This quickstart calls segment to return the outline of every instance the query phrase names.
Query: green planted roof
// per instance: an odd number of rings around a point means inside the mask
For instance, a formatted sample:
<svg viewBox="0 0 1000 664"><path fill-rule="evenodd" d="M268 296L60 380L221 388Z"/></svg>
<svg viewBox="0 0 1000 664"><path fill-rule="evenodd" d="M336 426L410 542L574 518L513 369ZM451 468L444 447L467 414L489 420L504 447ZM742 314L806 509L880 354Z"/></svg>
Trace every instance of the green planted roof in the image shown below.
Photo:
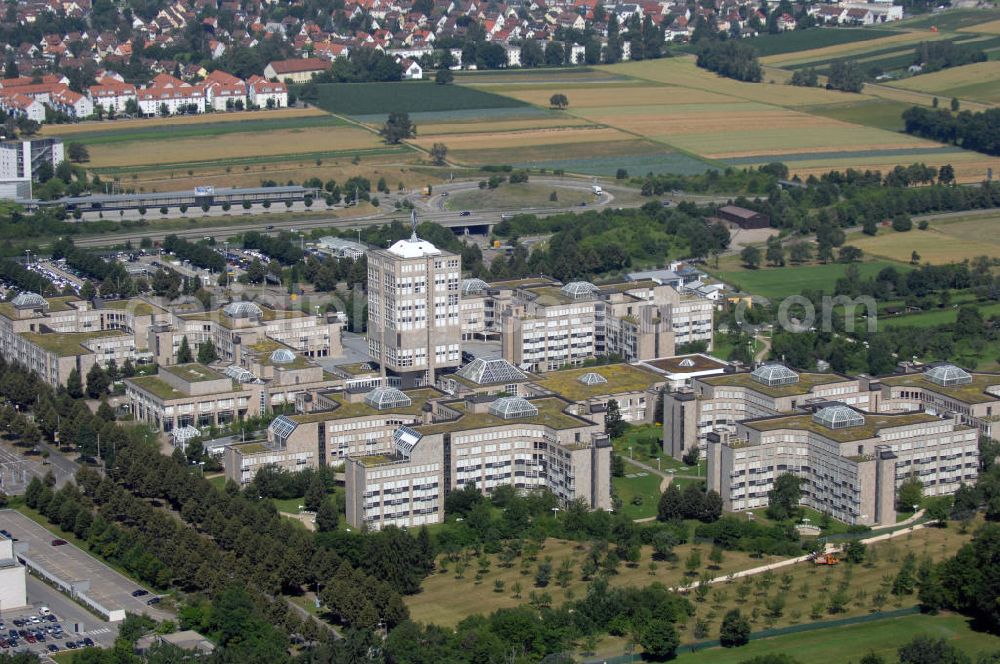
<svg viewBox="0 0 1000 664"><path fill-rule="evenodd" d="M126 335L122 330L103 330L103 331L68 333L34 333L30 332L22 333L23 337L46 351L62 357L74 356L88 354L92 352L81 345L96 339L118 337Z"/></svg>
<svg viewBox="0 0 1000 664"><path fill-rule="evenodd" d="M783 416L747 421L742 424L748 428L763 432L783 429L806 430L838 442L848 442L873 438L879 430L890 428L930 422L943 422L939 417L923 413L889 414L877 414L863 413L864 424L838 429L832 429L814 420L812 415L801 415Z"/></svg>
<svg viewBox="0 0 1000 664"><path fill-rule="evenodd" d="M741 373L725 374L698 378L697 380L706 384L716 387L724 386L743 387L774 397L783 397L809 393L817 386L841 382L846 382L852 380L839 374L799 373L799 382L791 384L768 386L753 379L750 373L742 372Z"/></svg>
<svg viewBox="0 0 1000 664"><path fill-rule="evenodd" d="M896 387L910 387L919 388L949 397L967 404L974 404L991 402L1000 400L1000 396L996 396L986 393L986 389L993 386L1000 386L1000 374L972 373L972 383L959 385L943 386L926 378L923 373L915 373L885 377L878 379L884 384Z"/></svg>
<svg viewBox="0 0 1000 664"><path fill-rule="evenodd" d="M472 430L504 426L516 426L520 424L539 424L555 429L568 429L590 425L590 423L573 415L564 412L569 405L563 400L552 397L533 399L529 402L538 409L538 414L534 416L505 419L489 413L477 413L469 412L465 402L451 402L446 405L461 414L457 419L412 427L417 431L424 435Z"/></svg>
<svg viewBox="0 0 1000 664"><path fill-rule="evenodd" d="M600 396L645 390L656 383L664 381L661 376L651 371L633 365L621 363L600 366L566 369L545 373L535 382L541 387L560 395L572 401L581 401ZM589 385L579 379L587 373L597 373L608 382Z"/></svg>

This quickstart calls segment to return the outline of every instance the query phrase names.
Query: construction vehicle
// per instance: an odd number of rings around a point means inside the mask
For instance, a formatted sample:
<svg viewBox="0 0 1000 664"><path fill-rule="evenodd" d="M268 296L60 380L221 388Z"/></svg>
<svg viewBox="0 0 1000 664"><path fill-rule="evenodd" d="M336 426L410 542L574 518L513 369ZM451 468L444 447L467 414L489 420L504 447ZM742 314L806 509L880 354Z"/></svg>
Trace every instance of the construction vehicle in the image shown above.
<svg viewBox="0 0 1000 664"><path fill-rule="evenodd" d="M839 560L832 554L827 553L825 554L820 554L814 558L814 563L817 565L835 565L839 563Z"/></svg>

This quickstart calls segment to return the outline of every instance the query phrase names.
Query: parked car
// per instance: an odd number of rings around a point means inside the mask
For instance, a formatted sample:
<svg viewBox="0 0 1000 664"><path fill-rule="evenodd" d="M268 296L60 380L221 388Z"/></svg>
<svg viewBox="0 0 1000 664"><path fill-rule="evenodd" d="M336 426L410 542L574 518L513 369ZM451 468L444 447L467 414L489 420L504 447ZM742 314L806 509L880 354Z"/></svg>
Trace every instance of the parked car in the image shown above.
<svg viewBox="0 0 1000 664"><path fill-rule="evenodd" d="M467 210L466 211L462 211L460 214L461 217L464 217L471 216L471 212Z"/></svg>
<svg viewBox="0 0 1000 664"><path fill-rule="evenodd" d="M148 591L144 589L138 589L134 591L130 594L134 597L140 597L148 594Z"/></svg>
<svg viewBox="0 0 1000 664"><path fill-rule="evenodd" d="M148 605L152 605L159 604L161 600L161 598L159 597L155 597L155 596L151 598L145 603Z"/></svg>
<svg viewBox="0 0 1000 664"><path fill-rule="evenodd" d="M42 607L39 607L38 612L40 616L46 616L50 615L51 612L48 607L44 606L40 606Z"/></svg>
<svg viewBox="0 0 1000 664"><path fill-rule="evenodd" d="M54 644L49 644L46 649L50 652L57 652L60 650L58 646L58 645Z"/></svg>
<svg viewBox="0 0 1000 664"><path fill-rule="evenodd" d="M90 637L85 637L82 642L86 647L92 647L96 644L95 643Z"/></svg>
<svg viewBox="0 0 1000 664"><path fill-rule="evenodd" d="M64 646L68 649L73 649L77 648L77 644L75 642L71 641L67 641Z"/></svg>
<svg viewBox="0 0 1000 664"><path fill-rule="evenodd" d="M29 634L25 636L25 641L31 644L37 643L36 642L36 640L33 634Z"/></svg>

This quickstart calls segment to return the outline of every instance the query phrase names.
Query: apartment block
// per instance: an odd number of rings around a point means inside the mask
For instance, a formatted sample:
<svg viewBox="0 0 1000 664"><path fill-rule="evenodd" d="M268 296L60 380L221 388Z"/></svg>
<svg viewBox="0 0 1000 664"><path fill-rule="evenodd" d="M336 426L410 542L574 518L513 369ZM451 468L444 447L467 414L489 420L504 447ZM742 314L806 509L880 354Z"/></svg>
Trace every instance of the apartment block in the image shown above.
<svg viewBox="0 0 1000 664"><path fill-rule="evenodd" d="M708 487L721 493L725 510L766 509L775 479L783 473L793 473L802 480L802 504L850 524L894 524L896 487L912 476L922 481L925 495L953 494L962 483L974 483L978 472L978 438L976 429L961 424L957 417L942 418L926 413L874 414L835 401L806 406L807 412L750 419L735 424L734 431L720 430L707 435L707 465Z"/></svg>
<svg viewBox="0 0 1000 664"><path fill-rule="evenodd" d="M41 139L6 141L0 142L0 180L27 179L37 180L40 170L45 164L53 170L65 160L63 140L55 138L41 138Z"/></svg>
<svg viewBox="0 0 1000 664"><path fill-rule="evenodd" d="M693 445L703 449L706 437L711 431L732 430L739 421L788 413L811 404L835 400L860 409L879 412L881 392L869 388L868 382L833 373L799 373L779 364L764 364L750 372L731 372L692 378L690 386L664 394L664 452L679 460Z"/></svg>
<svg viewBox="0 0 1000 664"><path fill-rule="evenodd" d="M411 238L400 240L387 249L369 251L368 258L368 337L369 354L377 360L382 370L398 375L406 386L436 384L436 371L449 367L457 367L461 361L460 289L461 275L461 260L459 255L437 249L432 243L417 238L415 217L414 230Z"/></svg>
<svg viewBox="0 0 1000 664"><path fill-rule="evenodd" d="M654 418L654 411L660 390L664 384L663 377L641 366L619 363L592 367L565 369L540 374L529 386L529 390L533 395L555 394L578 405L574 412L598 424L603 424L609 402L613 400L617 403L623 420L633 424L651 423Z"/></svg>

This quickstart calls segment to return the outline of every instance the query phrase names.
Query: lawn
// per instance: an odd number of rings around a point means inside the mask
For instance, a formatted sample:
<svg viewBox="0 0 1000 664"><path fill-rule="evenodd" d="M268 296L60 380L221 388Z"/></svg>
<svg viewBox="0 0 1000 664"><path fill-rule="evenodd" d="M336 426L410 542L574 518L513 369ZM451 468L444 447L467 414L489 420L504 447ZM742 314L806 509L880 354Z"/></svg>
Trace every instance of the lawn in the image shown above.
<svg viewBox="0 0 1000 664"><path fill-rule="evenodd" d="M927 327L954 323L957 317L958 306L944 309L937 309L911 314L881 319L880 324L884 327ZM980 313L984 319L988 319L992 316L1000 314L1000 304L977 305Z"/></svg>
<svg viewBox="0 0 1000 664"><path fill-rule="evenodd" d="M612 478L612 485L614 492L622 501L621 512L632 519L653 517L657 515L662 477L625 461L625 476Z"/></svg>
<svg viewBox="0 0 1000 664"><path fill-rule="evenodd" d="M524 106L523 102L472 88L456 85L442 86L427 82L372 83L342 83L320 84L316 105L330 112L349 115L386 115L390 112L418 112L472 109L513 108Z"/></svg>
<svg viewBox="0 0 1000 664"><path fill-rule="evenodd" d="M902 118L902 113L912 107L912 104L902 102L877 99L870 99L851 104L819 106L808 110L813 113L836 120L878 128L890 131L901 131L904 126Z"/></svg>
<svg viewBox="0 0 1000 664"><path fill-rule="evenodd" d="M680 654L676 661L682 664L735 664L754 657L780 653L785 653L803 662L822 662L826 664L845 664L858 661L871 651L885 657L887 661L895 661L897 649L918 635L941 637L973 658L982 652L1000 650L1000 638L981 632L973 631L964 617L952 614L944 614L935 616L919 614L847 626L842 626L752 641L748 645L734 649L714 648L690 654Z"/></svg>
<svg viewBox="0 0 1000 664"><path fill-rule="evenodd" d="M762 268L755 270L739 269L718 271L706 266L706 270L713 273L715 277L735 287L739 290L771 298L779 298L800 293L804 290L817 289L831 293L836 280L844 276L847 265L838 263L832 263L824 265L807 265L795 267L773 268ZM886 267L894 267L901 270L909 269L903 264L881 260L875 260L856 264L862 279L873 276Z"/></svg>
<svg viewBox="0 0 1000 664"><path fill-rule="evenodd" d="M992 60L989 61L951 68L928 74L911 77L892 83L892 87L939 95L944 98L956 97L960 99L970 99L986 103L1000 103L1000 61Z"/></svg>

